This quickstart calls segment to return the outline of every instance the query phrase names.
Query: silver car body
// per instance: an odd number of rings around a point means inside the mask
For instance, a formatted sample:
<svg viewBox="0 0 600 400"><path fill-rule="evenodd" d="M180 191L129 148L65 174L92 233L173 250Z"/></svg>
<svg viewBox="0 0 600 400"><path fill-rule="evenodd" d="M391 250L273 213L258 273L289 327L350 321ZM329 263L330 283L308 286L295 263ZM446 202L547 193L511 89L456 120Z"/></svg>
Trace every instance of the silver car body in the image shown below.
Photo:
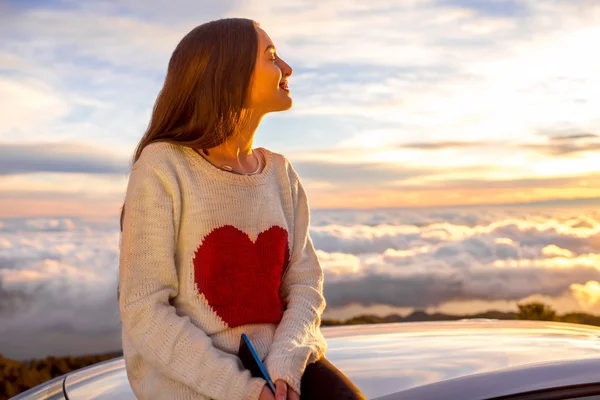
<svg viewBox="0 0 600 400"><path fill-rule="evenodd" d="M463 320L447 322L424 322L324 327L323 332L328 342L327 358L341 370L371 399L379 398L387 400L422 399L445 399L478 400L544 389L598 384L600 394L600 328L583 325L535 321ZM128 382L123 359L118 358L67 374L62 380L69 400L93 400L135 399ZM21 400L42 397L28 397L34 389L13 398Z"/></svg>

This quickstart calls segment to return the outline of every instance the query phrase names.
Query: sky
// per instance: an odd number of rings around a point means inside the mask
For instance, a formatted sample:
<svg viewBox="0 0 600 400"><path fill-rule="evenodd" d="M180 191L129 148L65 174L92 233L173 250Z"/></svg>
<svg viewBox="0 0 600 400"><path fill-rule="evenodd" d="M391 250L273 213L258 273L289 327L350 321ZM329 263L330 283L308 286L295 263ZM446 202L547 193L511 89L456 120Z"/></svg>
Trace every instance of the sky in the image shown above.
<svg viewBox="0 0 600 400"><path fill-rule="evenodd" d="M180 39L197 24L223 17L248 17L257 20L273 39L280 55L295 69L289 83L295 106L289 112L267 115L257 133L253 145L284 154L296 168L308 193L311 210L310 233L325 274L326 318L341 319L363 314L407 314L416 310L462 314L491 310L515 311L519 302L543 301L562 313L576 311L600 314L600 133L600 58L593 49L600 41L600 4L596 1L476 1L472 0L340 1L220 1L182 0L48 1L0 1L0 353L17 359L55 355L96 353L120 349L120 322L116 298L119 245L118 214L124 197L131 156L146 126L171 53Z"/></svg>
<svg viewBox="0 0 600 400"><path fill-rule="evenodd" d="M289 81L294 104L291 111L267 115L253 143L286 155L298 170L314 209L413 207L453 205L535 203L557 200L600 205L600 116L600 57L592 49L600 40L600 4L595 1L476 0L336 1L211 1L185 0L45 1L0 1L0 217L55 216L84 216L103 219L117 214L122 201L133 151L148 124L150 113L164 78L169 57L179 40L193 27L210 20L225 17L249 17L259 22L295 71Z"/></svg>

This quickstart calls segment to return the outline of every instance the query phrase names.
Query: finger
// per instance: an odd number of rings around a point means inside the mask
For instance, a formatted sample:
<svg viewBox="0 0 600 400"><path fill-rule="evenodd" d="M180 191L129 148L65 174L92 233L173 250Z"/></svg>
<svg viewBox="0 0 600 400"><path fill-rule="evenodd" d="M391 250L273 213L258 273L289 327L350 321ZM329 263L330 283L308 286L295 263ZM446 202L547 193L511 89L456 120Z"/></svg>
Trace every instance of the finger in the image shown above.
<svg viewBox="0 0 600 400"><path fill-rule="evenodd" d="M275 398L270 389L265 385L265 386L262 392L261 391L260 399L271 400L275 400Z"/></svg>
<svg viewBox="0 0 600 400"><path fill-rule="evenodd" d="M276 400L286 400L287 398L287 385L285 381L279 379L279 380L276 381L276 397L275 395Z"/></svg>
<svg viewBox="0 0 600 400"><path fill-rule="evenodd" d="M288 389L288 395L287 400L300 400L299 394L294 390L290 387Z"/></svg>

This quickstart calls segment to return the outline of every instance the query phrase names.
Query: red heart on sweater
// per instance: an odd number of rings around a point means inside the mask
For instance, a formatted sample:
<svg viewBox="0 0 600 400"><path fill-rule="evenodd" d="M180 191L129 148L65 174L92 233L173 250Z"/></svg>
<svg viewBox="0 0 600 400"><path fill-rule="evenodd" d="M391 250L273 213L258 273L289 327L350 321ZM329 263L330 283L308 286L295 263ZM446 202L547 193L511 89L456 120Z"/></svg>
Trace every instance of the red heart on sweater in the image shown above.
<svg viewBox="0 0 600 400"><path fill-rule="evenodd" d="M274 226L260 233L254 243L250 239L246 233L230 225L227 225L214 230L204 238L203 242L196 252L193 260L196 286L205 297L212 308L230 328L247 324L268 323L278 324L282 318L284 307L279 292L282 275L287 267L290 256L287 231L279 226Z"/></svg>

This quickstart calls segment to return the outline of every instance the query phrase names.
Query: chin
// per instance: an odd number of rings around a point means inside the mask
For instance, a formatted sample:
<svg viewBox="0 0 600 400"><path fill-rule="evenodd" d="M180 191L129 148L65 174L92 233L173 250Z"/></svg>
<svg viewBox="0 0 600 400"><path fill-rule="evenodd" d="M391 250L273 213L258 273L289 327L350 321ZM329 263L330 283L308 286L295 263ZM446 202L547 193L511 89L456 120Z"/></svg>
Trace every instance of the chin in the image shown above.
<svg viewBox="0 0 600 400"><path fill-rule="evenodd" d="M259 109L262 109L264 114L269 114L267 113L286 111L292 108L293 101L290 95L286 93L285 95L278 96L263 104Z"/></svg>
<svg viewBox="0 0 600 400"><path fill-rule="evenodd" d="M293 101L291 97L287 97L287 98L283 100L281 106L281 110L279 111L285 111L291 109L293 104Z"/></svg>
<svg viewBox="0 0 600 400"><path fill-rule="evenodd" d="M285 99L287 100L277 102L277 104L274 104L270 112L277 112L286 111L292 108L293 102L291 98Z"/></svg>

